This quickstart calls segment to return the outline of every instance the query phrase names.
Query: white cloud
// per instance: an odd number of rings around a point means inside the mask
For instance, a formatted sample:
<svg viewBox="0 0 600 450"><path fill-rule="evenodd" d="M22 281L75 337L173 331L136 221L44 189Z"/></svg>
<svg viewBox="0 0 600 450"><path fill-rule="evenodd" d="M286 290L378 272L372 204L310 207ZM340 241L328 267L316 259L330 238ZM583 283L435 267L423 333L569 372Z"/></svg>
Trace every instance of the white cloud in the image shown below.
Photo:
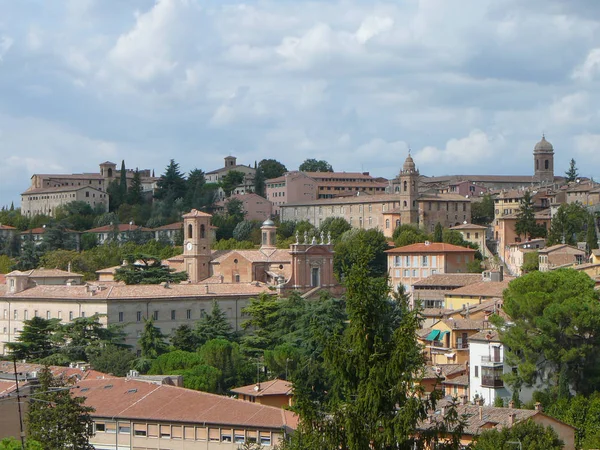
<svg viewBox="0 0 600 450"><path fill-rule="evenodd" d="M557 125L565 125L577 123L585 123L589 121L591 117L589 109L589 93L582 91L567 95L557 100L551 105L550 112L550 116L553 122Z"/></svg>
<svg viewBox="0 0 600 450"><path fill-rule="evenodd" d="M431 146L427 146L416 152L414 159L422 164L434 165L444 165L444 170L455 170L468 169L478 166L483 162L490 161L494 155L494 151L502 140L502 136L495 139L489 137L484 131L476 129L470 132L468 136L461 138L453 138L447 141L445 147L441 149Z"/></svg>
<svg viewBox="0 0 600 450"><path fill-rule="evenodd" d="M359 28L356 33L356 37L359 43L365 44L374 37L383 33L390 29L394 23L393 19L389 17L369 16L362 22Z"/></svg>
<svg viewBox="0 0 600 450"><path fill-rule="evenodd" d="M4 56L9 50L12 47L14 40L7 36L1 36L0 39L0 62L2 62Z"/></svg>
<svg viewBox="0 0 600 450"><path fill-rule="evenodd" d="M574 79L578 79L586 81L589 81L595 78L600 72L600 48L593 48L588 54L585 60L581 65L577 66L573 72L572 76Z"/></svg>

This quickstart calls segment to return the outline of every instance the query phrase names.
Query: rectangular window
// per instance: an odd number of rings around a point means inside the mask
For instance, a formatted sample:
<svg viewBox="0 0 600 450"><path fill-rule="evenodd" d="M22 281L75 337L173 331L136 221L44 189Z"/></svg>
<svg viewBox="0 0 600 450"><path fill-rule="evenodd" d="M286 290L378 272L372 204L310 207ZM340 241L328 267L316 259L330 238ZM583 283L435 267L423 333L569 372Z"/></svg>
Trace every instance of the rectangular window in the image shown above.
<svg viewBox="0 0 600 450"><path fill-rule="evenodd" d="M118 320L119 322L123 322L124 320L124 312L119 312L118 315Z"/></svg>
<svg viewBox="0 0 600 450"><path fill-rule="evenodd" d="M183 437L183 427L180 425L173 425L171 428L171 438L174 439L182 439Z"/></svg>
<svg viewBox="0 0 600 450"><path fill-rule="evenodd" d="M171 438L171 426L169 425L160 425L160 438Z"/></svg>
<svg viewBox="0 0 600 450"><path fill-rule="evenodd" d="M103 422L96 422L95 424L96 432L105 432L106 430L105 423Z"/></svg>
<svg viewBox="0 0 600 450"><path fill-rule="evenodd" d="M403 277L408 278L406 277L410 277L410 270L408 269L404 269L403 272Z"/></svg>
<svg viewBox="0 0 600 450"><path fill-rule="evenodd" d="M137 311L136 314L136 320L137 322L141 322L142 318L142 313L141 311Z"/></svg>
<svg viewBox="0 0 600 450"><path fill-rule="evenodd" d="M159 310L158 312L157 310L153 312L153 320L156 320L154 321L158 320L159 314Z"/></svg>
<svg viewBox="0 0 600 450"><path fill-rule="evenodd" d="M51 311L47 311L46 314L46 319L49 320L51 319Z"/></svg>
<svg viewBox="0 0 600 450"><path fill-rule="evenodd" d="M192 311L191 309L187 309L186 312L186 319L191 319L191 315Z"/></svg>
<svg viewBox="0 0 600 450"><path fill-rule="evenodd" d="M148 437L153 438L158 438L158 425L154 424L148 424L147 429L147 433Z"/></svg>
<svg viewBox="0 0 600 450"><path fill-rule="evenodd" d="M418 275L418 270L414 269L413 269L412 273L412 277L417 277Z"/></svg>
<svg viewBox="0 0 600 450"><path fill-rule="evenodd" d="M244 430L234 430L234 443L239 444L244 444L245 442L245 434Z"/></svg>
<svg viewBox="0 0 600 450"><path fill-rule="evenodd" d="M271 444L271 436L270 432L266 432L262 431L260 433L260 444L266 446L270 446Z"/></svg>
<svg viewBox="0 0 600 450"><path fill-rule="evenodd" d="M18 320L18 311L15 309L13 314L14 320Z"/></svg>
<svg viewBox="0 0 600 450"><path fill-rule="evenodd" d="M437 257L436 255L432 255L431 260L431 266L433 267L437 267Z"/></svg>
<svg viewBox="0 0 600 450"><path fill-rule="evenodd" d="M479 238L479 234L477 231L475 234L475 239L478 239Z"/></svg>
<svg viewBox="0 0 600 450"><path fill-rule="evenodd" d="M401 256L395 256L394 259L394 265L397 267L401 267L401 263L402 259Z"/></svg>
<svg viewBox="0 0 600 450"><path fill-rule="evenodd" d="M134 434L135 436L146 437L147 435L147 429L146 424L136 423L135 422L133 426L134 430Z"/></svg>
<svg viewBox="0 0 600 450"><path fill-rule="evenodd" d="M250 443L257 443L257 431L249 430L248 429L247 436L247 441Z"/></svg>
<svg viewBox="0 0 600 450"><path fill-rule="evenodd" d="M125 424L123 425L119 424L118 429L118 433L121 434L131 434L131 428L129 424Z"/></svg>
<svg viewBox="0 0 600 450"><path fill-rule="evenodd" d="M405 256L404 259L404 266L406 267L410 267L410 256Z"/></svg>
<svg viewBox="0 0 600 450"><path fill-rule="evenodd" d="M207 440L207 428L203 427L196 427L196 440L204 441Z"/></svg>
<svg viewBox="0 0 600 450"><path fill-rule="evenodd" d="M86 317L86 315L85 311L82 311L81 313L81 317L84 318Z"/></svg>
<svg viewBox="0 0 600 450"><path fill-rule="evenodd" d="M413 258L412 267L419 267L419 257L416 255L414 255Z"/></svg>
<svg viewBox="0 0 600 450"><path fill-rule="evenodd" d="M474 366L474 377L479 377L479 366Z"/></svg>
<svg viewBox="0 0 600 450"><path fill-rule="evenodd" d="M24 310L24 320L28 320L29 316L28 314L28 310Z"/></svg>
<svg viewBox="0 0 600 450"><path fill-rule="evenodd" d="M219 442L220 440L220 430L217 428L210 428L209 431L209 441L214 442Z"/></svg>
<svg viewBox="0 0 600 450"><path fill-rule="evenodd" d="M422 258L422 266L424 267L428 267L428 257L427 255L423 255Z"/></svg>
<svg viewBox="0 0 600 450"><path fill-rule="evenodd" d="M176 318L176 310L171 310L171 320L175 320Z"/></svg>
<svg viewBox="0 0 600 450"><path fill-rule="evenodd" d="M184 439L187 440L195 440L195 428L192 426L184 426Z"/></svg>
<svg viewBox="0 0 600 450"><path fill-rule="evenodd" d="M470 239L470 232L467 232L466 235L467 239Z"/></svg>
<svg viewBox="0 0 600 450"><path fill-rule="evenodd" d="M112 422L113 423L110 422L106 423L106 432L109 433L115 434L116 432L116 423Z"/></svg>
<svg viewBox="0 0 600 450"><path fill-rule="evenodd" d="M221 441L223 442L227 442L231 443L233 439L232 434L232 430L230 429L221 429Z"/></svg>

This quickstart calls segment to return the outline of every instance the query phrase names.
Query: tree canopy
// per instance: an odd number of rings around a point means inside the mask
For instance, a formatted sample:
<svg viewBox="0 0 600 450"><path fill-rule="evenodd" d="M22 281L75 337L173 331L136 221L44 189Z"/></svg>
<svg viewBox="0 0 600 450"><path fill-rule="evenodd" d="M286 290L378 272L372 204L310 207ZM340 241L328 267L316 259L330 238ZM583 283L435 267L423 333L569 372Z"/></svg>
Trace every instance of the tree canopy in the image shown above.
<svg viewBox="0 0 600 450"><path fill-rule="evenodd" d="M520 236L524 236L526 240L534 239L534 238L546 236L546 228L542 225L537 224L535 217L535 210L531 194L529 191L525 191L523 197L520 201L520 206L517 212L517 219L515 225L515 232Z"/></svg>
<svg viewBox="0 0 600 450"><path fill-rule="evenodd" d="M327 161L323 160L310 159L306 159L299 167L299 171L304 172L333 172L333 168Z"/></svg>
<svg viewBox="0 0 600 450"><path fill-rule="evenodd" d="M568 170L565 173L565 181L570 182L575 182L579 176L578 170L576 166L576 161L572 158L570 161Z"/></svg>
<svg viewBox="0 0 600 450"><path fill-rule="evenodd" d="M266 180L279 177L283 175L287 170L286 166L278 161L274 159L263 159L258 163L258 167L262 172Z"/></svg>
<svg viewBox="0 0 600 450"><path fill-rule="evenodd" d="M335 246L334 263L334 272L341 281L344 275L348 273L353 265L364 258L368 258L368 268L370 272L370 276L377 277L385 277L387 273L387 258L385 251L389 248L387 240L381 231L374 229L352 229L344 233L339 239Z"/></svg>
<svg viewBox="0 0 600 450"><path fill-rule="evenodd" d="M546 427L531 420L519 422L514 425L515 426L502 428L502 430L494 429L484 431L477 437L472 450L513 450L517 447L516 442L520 449L527 450L563 450L564 442L560 440L557 434L551 426Z"/></svg>
<svg viewBox="0 0 600 450"><path fill-rule="evenodd" d="M178 283L188 279L188 274L185 272L175 272L175 270L163 264L160 258L153 256L138 254L127 255L126 259L128 264L120 267L116 269L114 277L115 281L124 281L127 285L136 284L159 284L164 282L173 283Z"/></svg>
<svg viewBox="0 0 600 450"><path fill-rule="evenodd" d="M243 183L245 176L243 172L235 170L229 170L225 176L223 176L219 182L219 186L223 189L226 197L230 197L232 193L236 187Z"/></svg>
<svg viewBox="0 0 600 450"><path fill-rule="evenodd" d="M547 244L549 246L561 243L563 242L570 245L577 245L577 242L583 242L589 240L591 245L595 245L591 248L597 248L597 242L592 244L596 235L594 223L594 218L583 205L576 202L568 204L561 204L552 219L550 229L548 233ZM588 227L592 228L590 229L588 237Z"/></svg>

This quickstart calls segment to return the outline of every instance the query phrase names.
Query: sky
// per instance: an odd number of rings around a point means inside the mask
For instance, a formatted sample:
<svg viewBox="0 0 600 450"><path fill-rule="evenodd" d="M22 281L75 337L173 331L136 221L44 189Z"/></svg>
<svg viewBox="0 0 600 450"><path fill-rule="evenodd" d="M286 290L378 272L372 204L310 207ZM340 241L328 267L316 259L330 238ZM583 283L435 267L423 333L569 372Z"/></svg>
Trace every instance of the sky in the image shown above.
<svg viewBox="0 0 600 450"><path fill-rule="evenodd" d="M234 2L226 0L0 0L0 206L20 202L19 194L28 188L32 174L98 172L101 161L125 162L127 168L153 168L158 176L173 158L184 173L196 168L208 171L223 167L223 157L234 154L243 165L273 157L294 171L306 158L327 159L336 171L369 171L372 175L393 178L399 171L409 149L422 175L471 174L533 174L532 149L543 133L554 146L556 175L564 173L573 157L582 176L600 176L600 0L486 0L304 1L274 0Z"/></svg>

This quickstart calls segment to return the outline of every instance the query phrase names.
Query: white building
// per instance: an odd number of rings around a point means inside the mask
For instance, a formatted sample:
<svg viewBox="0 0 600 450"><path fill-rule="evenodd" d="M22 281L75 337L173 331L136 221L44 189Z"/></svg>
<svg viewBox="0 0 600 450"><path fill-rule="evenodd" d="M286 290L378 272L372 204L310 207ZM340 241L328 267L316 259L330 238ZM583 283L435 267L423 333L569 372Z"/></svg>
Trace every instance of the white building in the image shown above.
<svg viewBox="0 0 600 450"><path fill-rule="evenodd" d="M483 330L469 338L469 366L470 394L471 400L478 398L483 398L484 404L492 406L498 397L503 399L506 406L511 399L514 392L503 380L503 375L512 371L512 367L505 364L504 356L504 347L500 340L498 332L493 330ZM521 402L531 401L534 388L522 387L519 394Z"/></svg>

